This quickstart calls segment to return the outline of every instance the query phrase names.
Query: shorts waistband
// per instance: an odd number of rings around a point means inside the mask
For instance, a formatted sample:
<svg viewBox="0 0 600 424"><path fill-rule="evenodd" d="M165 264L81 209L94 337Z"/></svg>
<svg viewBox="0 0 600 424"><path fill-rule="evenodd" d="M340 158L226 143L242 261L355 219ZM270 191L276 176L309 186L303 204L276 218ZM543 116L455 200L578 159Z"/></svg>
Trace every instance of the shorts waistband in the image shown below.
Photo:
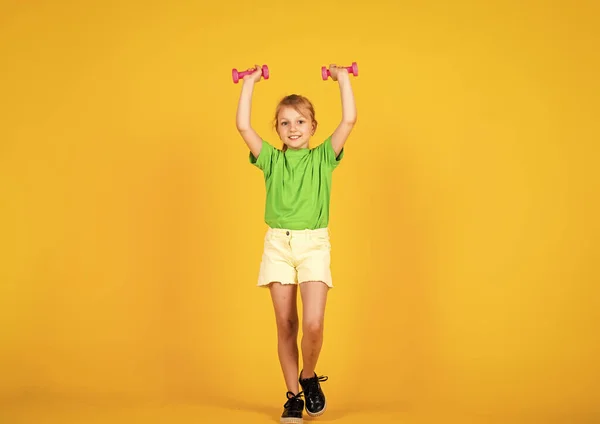
<svg viewBox="0 0 600 424"><path fill-rule="evenodd" d="M269 227L267 231L272 234L282 235L289 236L295 236L306 235L304 236L313 235L329 235L329 227L315 229L311 229L295 230L279 228L273 228Z"/></svg>

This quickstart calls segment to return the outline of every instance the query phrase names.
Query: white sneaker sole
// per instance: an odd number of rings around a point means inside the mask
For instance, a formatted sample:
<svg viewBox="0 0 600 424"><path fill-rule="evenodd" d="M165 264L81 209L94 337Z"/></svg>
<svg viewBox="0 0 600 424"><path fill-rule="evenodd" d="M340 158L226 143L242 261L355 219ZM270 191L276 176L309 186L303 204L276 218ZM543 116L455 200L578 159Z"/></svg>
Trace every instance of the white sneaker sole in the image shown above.
<svg viewBox="0 0 600 424"><path fill-rule="evenodd" d="M322 410L316 413L312 413L307 410L306 411L309 416L315 418L320 416L324 414L327 408L327 403L326 400L324 406Z"/></svg>
<svg viewBox="0 0 600 424"><path fill-rule="evenodd" d="M280 420L280 424L303 424L303 419L301 418L296 418L291 417L287 418L281 418Z"/></svg>

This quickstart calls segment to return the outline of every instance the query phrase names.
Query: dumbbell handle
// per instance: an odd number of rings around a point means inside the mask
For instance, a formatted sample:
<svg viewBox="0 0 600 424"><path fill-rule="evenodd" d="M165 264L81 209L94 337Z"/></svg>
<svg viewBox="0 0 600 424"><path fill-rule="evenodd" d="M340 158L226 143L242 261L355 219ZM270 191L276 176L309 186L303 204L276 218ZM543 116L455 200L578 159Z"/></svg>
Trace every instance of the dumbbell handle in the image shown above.
<svg viewBox="0 0 600 424"><path fill-rule="evenodd" d="M356 62L353 62L351 66L347 67L344 68L347 69L349 73L355 75L353 76L358 76L358 67ZM330 70L326 68L328 67L323 66L322 69L322 76L323 80L327 80L329 76L331 76Z"/></svg>
<svg viewBox="0 0 600 424"><path fill-rule="evenodd" d="M251 74L255 72L257 68L253 68L249 70L245 71L241 71L241 72L234 68L232 71L232 75L233 81L237 84L240 79L249 74ZM269 70L267 65L263 65L262 68L262 75L264 79L268 79L269 77Z"/></svg>

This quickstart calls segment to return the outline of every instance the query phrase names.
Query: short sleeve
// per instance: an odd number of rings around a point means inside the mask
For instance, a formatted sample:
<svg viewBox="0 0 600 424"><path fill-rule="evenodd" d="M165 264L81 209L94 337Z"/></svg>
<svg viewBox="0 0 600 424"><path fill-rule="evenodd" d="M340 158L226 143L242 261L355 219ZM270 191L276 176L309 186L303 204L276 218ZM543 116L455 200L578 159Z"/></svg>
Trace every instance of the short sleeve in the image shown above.
<svg viewBox="0 0 600 424"><path fill-rule="evenodd" d="M322 144L317 147L320 151L322 161L333 169L335 169L340 163L344 156L344 147L336 157L336 155L332 145L331 137L328 137Z"/></svg>
<svg viewBox="0 0 600 424"><path fill-rule="evenodd" d="M258 156L258 158L253 155L252 152L249 152L249 162L260 169L266 174L269 174L272 168L272 164L276 161L276 156L279 151L270 144L263 139L261 150Z"/></svg>

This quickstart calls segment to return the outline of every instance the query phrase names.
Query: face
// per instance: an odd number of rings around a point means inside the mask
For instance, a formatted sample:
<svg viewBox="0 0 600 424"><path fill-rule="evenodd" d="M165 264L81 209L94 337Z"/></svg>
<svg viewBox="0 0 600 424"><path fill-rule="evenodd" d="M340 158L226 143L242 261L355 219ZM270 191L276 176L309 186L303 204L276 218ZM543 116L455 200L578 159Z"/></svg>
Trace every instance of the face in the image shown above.
<svg viewBox="0 0 600 424"><path fill-rule="evenodd" d="M309 140L314 132L314 128L313 121L309 118L302 115L292 107L282 107L279 113L277 127L280 138L289 148L294 149L307 148L309 144Z"/></svg>

